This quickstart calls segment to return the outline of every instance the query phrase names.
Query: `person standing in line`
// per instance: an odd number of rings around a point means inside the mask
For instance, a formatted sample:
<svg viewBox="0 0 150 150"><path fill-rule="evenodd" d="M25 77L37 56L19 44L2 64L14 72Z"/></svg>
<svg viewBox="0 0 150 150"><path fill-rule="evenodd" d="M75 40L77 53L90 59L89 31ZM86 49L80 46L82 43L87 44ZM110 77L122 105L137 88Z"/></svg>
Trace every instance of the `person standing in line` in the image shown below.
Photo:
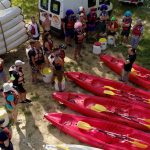
<svg viewBox="0 0 150 150"><path fill-rule="evenodd" d="M115 37L119 27L117 20L115 17L112 17L110 22L107 27L108 31L107 35L109 36L109 35L113 36L113 39L114 47L116 47L116 37Z"/></svg>
<svg viewBox="0 0 150 150"><path fill-rule="evenodd" d="M31 47L29 51L28 52L29 60L29 64L31 68L32 79L32 83L37 83L37 79L38 73L42 70L44 62L44 58L43 51L41 47L41 45L39 41L30 41L30 47Z"/></svg>
<svg viewBox="0 0 150 150"><path fill-rule="evenodd" d="M13 145L11 141L11 139L12 135L10 131L7 127L3 127L3 123L6 121L4 119L0 119L0 148L3 150L14 150Z"/></svg>
<svg viewBox="0 0 150 150"><path fill-rule="evenodd" d="M74 59L77 60L77 57L82 57L81 52L82 47L83 49L83 42L86 35L87 34L83 31L82 27L82 23L79 21L77 21L74 26L75 30L75 44L74 55Z"/></svg>
<svg viewBox="0 0 150 150"><path fill-rule="evenodd" d="M15 63L15 65L11 66L9 70L10 75L11 79L10 77L10 82L14 83L13 84L13 88L19 93L19 102L22 103L29 103L32 101L26 98L26 91L23 86L23 83L25 83L23 69L22 71L22 66L26 63L20 60L16 60Z"/></svg>
<svg viewBox="0 0 150 150"><path fill-rule="evenodd" d="M127 44L130 32L131 28L132 20L132 15L131 11L126 11L124 15L124 17L122 21L122 25L121 40L122 45L123 44Z"/></svg>
<svg viewBox="0 0 150 150"><path fill-rule="evenodd" d="M31 36L31 39L35 40L39 40L40 36L40 28L37 22L36 21L34 16L32 16L31 19L31 25L30 23L28 27L30 38Z"/></svg>
<svg viewBox="0 0 150 150"><path fill-rule="evenodd" d="M51 33L51 21L49 17L49 14L48 13L44 13L45 20L42 22L42 26L44 34L48 32L49 33Z"/></svg>
<svg viewBox="0 0 150 150"><path fill-rule="evenodd" d="M17 116L18 112L17 110L17 106L19 99L19 93L13 88L13 84L11 83L4 83L3 86L3 96L5 100L5 106L7 111L10 116L10 118L14 124L15 123L17 122Z"/></svg>
<svg viewBox="0 0 150 150"><path fill-rule="evenodd" d="M3 83L7 81L6 75L4 71L4 61L1 57L0 60L0 81L4 82ZM0 91L2 91L2 88L0 86Z"/></svg>
<svg viewBox="0 0 150 150"><path fill-rule="evenodd" d="M72 44L72 40L74 36L74 26L76 18L74 14L73 10L69 9L66 11L66 15L64 19L62 20L63 24L63 28L65 37L65 41L66 45L72 47L71 42Z"/></svg>
<svg viewBox="0 0 150 150"><path fill-rule="evenodd" d="M119 80L123 82L128 82L128 77L131 71L133 63L135 62L136 58L136 50L135 49L130 47L128 50L128 56L126 60L121 53L120 57L124 60L124 66L122 72L121 78Z"/></svg>
<svg viewBox="0 0 150 150"><path fill-rule="evenodd" d="M53 50L52 51L53 47L53 41L51 35L48 33L47 32L44 36L43 43L43 47L45 60L46 64L49 64L48 58L50 54L51 54Z"/></svg>
<svg viewBox="0 0 150 150"><path fill-rule="evenodd" d="M141 38L143 34L143 32L144 26L143 28L142 20L141 19L137 19L136 24L133 26L131 40L131 44L132 48L137 48L138 45Z"/></svg>

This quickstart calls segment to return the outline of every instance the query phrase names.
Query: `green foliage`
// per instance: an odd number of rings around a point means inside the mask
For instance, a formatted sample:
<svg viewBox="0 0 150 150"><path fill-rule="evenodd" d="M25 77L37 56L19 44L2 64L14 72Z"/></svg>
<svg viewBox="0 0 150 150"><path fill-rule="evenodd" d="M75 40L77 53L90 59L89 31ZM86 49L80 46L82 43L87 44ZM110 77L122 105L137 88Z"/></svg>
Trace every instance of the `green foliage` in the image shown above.
<svg viewBox="0 0 150 150"><path fill-rule="evenodd" d="M30 19L30 17L34 15L34 16L38 17L38 0L12 0L12 5L14 6L18 6L22 8L22 11L24 15L25 19L28 19L26 20Z"/></svg>

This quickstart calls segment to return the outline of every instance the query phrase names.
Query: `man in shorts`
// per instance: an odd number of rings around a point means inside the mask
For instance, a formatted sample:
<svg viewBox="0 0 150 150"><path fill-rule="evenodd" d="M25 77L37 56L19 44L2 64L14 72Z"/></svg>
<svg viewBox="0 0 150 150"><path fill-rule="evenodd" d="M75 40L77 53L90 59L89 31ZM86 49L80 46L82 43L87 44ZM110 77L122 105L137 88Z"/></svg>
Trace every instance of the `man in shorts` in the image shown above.
<svg viewBox="0 0 150 150"><path fill-rule="evenodd" d="M32 101L28 99L26 97L26 91L23 86L23 83L25 83L24 78L24 74L22 70L22 66L26 63L20 60L16 60L15 63L15 64L11 69L11 71L9 71L10 73L11 78L9 79L11 80L13 84L13 88L19 93L19 99L20 103L29 103Z"/></svg>
<svg viewBox="0 0 150 150"><path fill-rule="evenodd" d="M124 15L124 17L122 21L122 28L121 37L122 35L121 40L122 44L127 44L129 35L130 33L132 21L132 13L130 11L126 11Z"/></svg>

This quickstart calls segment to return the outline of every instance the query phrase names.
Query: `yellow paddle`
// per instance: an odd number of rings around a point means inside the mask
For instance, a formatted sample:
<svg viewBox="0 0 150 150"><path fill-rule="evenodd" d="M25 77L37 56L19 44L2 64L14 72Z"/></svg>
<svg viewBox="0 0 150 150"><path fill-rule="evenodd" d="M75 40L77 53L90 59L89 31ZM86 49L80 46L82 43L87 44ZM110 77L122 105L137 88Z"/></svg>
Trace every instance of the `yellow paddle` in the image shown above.
<svg viewBox="0 0 150 150"><path fill-rule="evenodd" d="M113 87L109 86L104 86L104 88L111 90L120 91L122 90L119 90Z"/></svg>
<svg viewBox="0 0 150 150"><path fill-rule="evenodd" d="M70 150L67 146L59 145L55 146L59 149L57 150Z"/></svg>
<svg viewBox="0 0 150 150"><path fill-rule="evenodd" d="M136 147L139 148L144 149L148 148L148 145L146 144L140 143L142 142L136 139L132 138L122 135L107 131L102 131L104 130L97 129L91 126L90 124L83 121L79 121L77 124L77 127L81 129L89 131L90 130L95 129L106 134L111 136L115 136L121 139L122 137L122 140L124 136L125 137L127 138L127 142L131 143L132 144Z"/></svg>
<svg viewBox="0 0 150 150"><path fill-rule="evenodd" d="M96 105L91 106L91 110L98 112L106 112L115 113L110 111L104 106L99 104L98 104L94 104ZM145 119L141 118L129 117L131 116L127 117L129 116L125 116L121 114L116 114L122 117L124 117L128 119L132 120L132 118L133 118L144 121L148 123L150 123L150 119ZM150 128L150 125L145 124L141 123L143 125L148 126L146 127ZM133 121L134 121L134 120L133 119ZM139 123L140 123L140 122L139 121Z"/></svg>

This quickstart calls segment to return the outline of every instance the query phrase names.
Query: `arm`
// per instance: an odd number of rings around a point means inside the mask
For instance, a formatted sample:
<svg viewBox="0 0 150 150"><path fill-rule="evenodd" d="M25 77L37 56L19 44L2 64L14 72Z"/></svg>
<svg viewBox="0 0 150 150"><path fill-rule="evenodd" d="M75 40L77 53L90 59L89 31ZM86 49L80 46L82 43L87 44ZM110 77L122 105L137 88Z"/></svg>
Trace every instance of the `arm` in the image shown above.
<svg viewBox="0 0 150 150"><path fill-rule="evenodd" d="M4 144L6 148L9 147L9 142L10 144L9 139L8 139L4 141Z"/></svg>

